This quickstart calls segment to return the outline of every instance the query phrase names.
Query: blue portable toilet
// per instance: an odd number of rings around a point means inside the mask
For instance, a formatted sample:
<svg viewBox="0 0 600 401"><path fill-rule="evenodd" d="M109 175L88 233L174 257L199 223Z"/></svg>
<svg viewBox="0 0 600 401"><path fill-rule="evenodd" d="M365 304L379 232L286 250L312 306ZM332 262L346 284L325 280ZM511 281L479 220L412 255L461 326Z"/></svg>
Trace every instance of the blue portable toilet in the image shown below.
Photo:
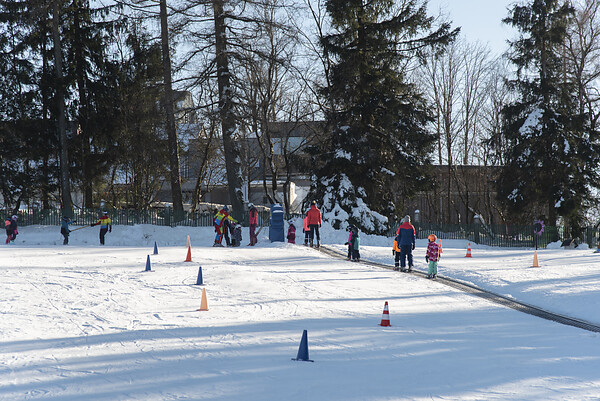
<svg viewBox="0 0 600 401"><path fill-rule="evenodd" d="M278 204L272 204L271 207L270 217L269 238L271 242L284 242L284 214L283 207Z"/></svg>

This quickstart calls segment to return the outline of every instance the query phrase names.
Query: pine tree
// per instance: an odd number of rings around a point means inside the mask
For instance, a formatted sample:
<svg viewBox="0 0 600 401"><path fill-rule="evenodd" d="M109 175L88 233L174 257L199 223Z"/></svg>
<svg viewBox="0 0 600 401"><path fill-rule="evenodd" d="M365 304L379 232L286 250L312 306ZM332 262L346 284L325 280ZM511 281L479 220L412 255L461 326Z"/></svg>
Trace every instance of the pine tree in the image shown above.
<svg viewBox="0 0 600 401"><path fill-rule="evenodd" d="M588 184L593 184L594 170L598 162L598 152L588 133L584 132L583 118L578 113L575 100L576 90L567 75L565 60L563 56L566 30L573 11L568 3L555 0L534 0L524 5L515 5L504 22L520 30L520 37L511 44L510 59L516 68L516 78L509 82L509 87L516 95L516 100L503 109L503 127L500 134L509 145L504 156L505 164L498 182L499 197L515 217L532 219L542 217L550 224L555 224L559 215L568 218L576 232L582 213L582 206L589 193Z"/></svg>
<svg viewBox="0 0 600 401"><path fill-rule="evenodd" d="M429 164L429 155L436 137L424 128L430 119L428 106L417 88L408 80L406 67L424 47L442 47L451 41L458 31L450 32L450 24L444 24L433 30L433 18L427 17L425 5L419 6L416 0L404 1L399 7L391 0L328 0L325 5L335 32L325 37L322 44L325 55L333 60L329 78L330 86L321 91L330 103L326 118L331 138L328 148L319 155L321 168L317 169L311 195L322 200L324 209L335 214L333 224L337 227L344 222L355 224L369 232L382 232L386 227L387 216L405 212L397 203L399 190L400 200L410 197L423 183L425 166Z"/></svg>

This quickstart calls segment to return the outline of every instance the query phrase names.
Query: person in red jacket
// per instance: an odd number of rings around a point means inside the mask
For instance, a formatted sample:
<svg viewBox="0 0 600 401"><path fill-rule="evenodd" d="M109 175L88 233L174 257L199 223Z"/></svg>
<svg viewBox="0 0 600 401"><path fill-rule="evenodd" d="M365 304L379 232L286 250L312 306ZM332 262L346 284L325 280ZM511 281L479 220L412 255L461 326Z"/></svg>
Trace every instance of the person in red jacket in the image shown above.
<svg viewBox="0 0 600 401"><path fill-rule="evenodd" d="M322 223L321 214L320 210L316 207L316 201L312 201L311 207L307 213L307 220L310 231L309 238L310 242L310 246L313 247L314 243L315 233L317 241L316 246L318 249L320 246L320 236L319 229Z"/></svg>

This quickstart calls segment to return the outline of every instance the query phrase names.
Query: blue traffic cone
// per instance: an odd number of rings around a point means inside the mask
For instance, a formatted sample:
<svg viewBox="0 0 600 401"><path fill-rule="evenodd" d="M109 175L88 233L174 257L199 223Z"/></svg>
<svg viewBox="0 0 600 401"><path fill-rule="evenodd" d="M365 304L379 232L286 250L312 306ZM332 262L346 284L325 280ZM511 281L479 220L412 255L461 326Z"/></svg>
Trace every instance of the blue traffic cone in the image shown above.
<svg viewBox="0 0 600 401"><path fill-rule="evenodd" d="M156 241L155 240L154 249L154 253L152 254L156 255L158 254L158 250Z"/></svg>
<svg viewBox="0 0 600 401"><path fill-rule="evenodd" d="M200 265L199 268L197 279L196 285L203 285L202 269Z"/></svg>
<svg viewBox="0 0 600 401"><path fill-rule="evenodd" d="M309 359L308 343L307 334L307 330L304 330L298 352L297 357L298 358L292 358L292 360L297 361L306 361L313 362L315 361Z"/></svg>
<svg viewBox="0 0 600 401"><path fill-rule="evenodd" d="M145 271L151 271L150 255L148 255L147 258L146 266Z"/></svg>

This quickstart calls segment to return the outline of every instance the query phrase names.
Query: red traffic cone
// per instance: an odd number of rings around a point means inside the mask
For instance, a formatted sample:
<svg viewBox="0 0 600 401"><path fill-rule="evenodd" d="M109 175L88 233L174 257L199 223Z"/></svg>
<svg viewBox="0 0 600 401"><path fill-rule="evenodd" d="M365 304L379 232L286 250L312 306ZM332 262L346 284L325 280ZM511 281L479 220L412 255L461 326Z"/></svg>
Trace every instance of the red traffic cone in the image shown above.
<svg viewBox="0 0 600 401"><path fill-rule="evenodd" d="M187 256L186 257L185 262L190 262L192 261L191 250L191 246L188 246Z"/></svg>
<svg viewBox="0 0 600 401"><path fill-rule="evenodd" d="M383 315L381 321L380 326L384 327L388 327L391 326L389 316L388 302L386 301L384 306Z"/></svg>
<svg viewBox="0 0 600 401"><path fill-rule="evenodd" d="M469 241L468 245L467 252L465 257L471 258L472 257L471 250L471 245Z"/></svg>

